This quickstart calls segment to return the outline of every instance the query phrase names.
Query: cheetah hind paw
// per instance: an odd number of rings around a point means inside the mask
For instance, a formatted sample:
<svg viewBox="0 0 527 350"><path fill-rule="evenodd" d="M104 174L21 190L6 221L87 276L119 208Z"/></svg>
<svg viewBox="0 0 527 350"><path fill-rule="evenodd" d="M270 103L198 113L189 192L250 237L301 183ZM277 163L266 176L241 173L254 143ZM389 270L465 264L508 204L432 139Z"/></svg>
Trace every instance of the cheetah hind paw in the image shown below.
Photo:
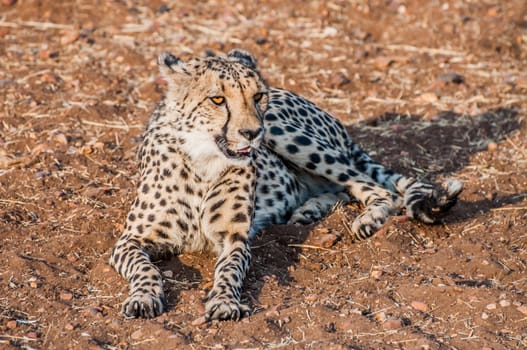
<svg viewBox="0 0 527 350"><path fill-rule="evenodd" d="M213 298L206 303L205 321L220 320L238 320L242 318L251 314L251 310L249 306L241 303L237 300L224 297L220 297L216 298Z"/></svg>
<svg viewBox="0 0 527 350"><path fill-rule="evenodd" d="M419 192L419 190L410 193L409 197L405 199L406 214L410 217L426 223L435 223L445 215L456 203L459 195L463 189L463 184L460 180L449 179L441 184L440 186L434 185L432 190Z"/></svg>
<svg viewBox="0 0 527 350"><path fill-rule="evenodd" d="M166 308L166 301L164 295L154 295L149 293L139 292L135 292L127 298L123 304L122 311L125 316L129 318L153 318L161 315Z"/></svg>
<svg viewBox="0 0 527 350"><path fill-rule="evenodd" d="M348 194L344 192L340 192L338 193L324 193L308 200L301 206L294 211L288 223L288 224L299 225L307 225L312 224L320 220L330 212L332 208L336 206L339 203L349 203L351 200Z"/></svg>

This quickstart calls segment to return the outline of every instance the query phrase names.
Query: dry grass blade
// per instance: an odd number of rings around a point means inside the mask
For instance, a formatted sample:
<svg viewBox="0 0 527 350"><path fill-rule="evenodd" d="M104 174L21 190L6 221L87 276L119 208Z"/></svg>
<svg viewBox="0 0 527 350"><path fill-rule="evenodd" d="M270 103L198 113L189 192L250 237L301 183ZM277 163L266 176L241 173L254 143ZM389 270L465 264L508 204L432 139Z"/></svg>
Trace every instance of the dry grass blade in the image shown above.
<svg viewBox="0 0 527 350"><path fill-rule="evenodd" d="M61 24L49 22L26 21L14 22L10 22L0 21L0 27L16 28L25 27L29 27L33 29L41 30L56 29L63 29L70 30L74 29L74 25Z"/></svg>

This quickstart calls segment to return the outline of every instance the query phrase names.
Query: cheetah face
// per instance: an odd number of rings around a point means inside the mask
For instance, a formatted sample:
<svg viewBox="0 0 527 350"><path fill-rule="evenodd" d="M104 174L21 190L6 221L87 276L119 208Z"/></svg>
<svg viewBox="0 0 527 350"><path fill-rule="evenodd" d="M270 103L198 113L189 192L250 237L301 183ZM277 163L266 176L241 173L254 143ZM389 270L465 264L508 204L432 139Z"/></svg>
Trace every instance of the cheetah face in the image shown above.
<svg viewBox="0 0 527 350"><path fill-rule="evenodd" d="M188 146L187 151L193 158L199 159L221 157L227 162L238 164L248 164L253 149L258 147L264 134L261 116L265 110L267 101L267 87L256 68L255 60L249 53L239 50L233 50L226 56L221 57L217 56L198 58L185 62L170 54L159 55L158 62L162 75L168 82L168 92L165 100L169 109L177 110L177 122L181 127L181 131Z"/></svg>

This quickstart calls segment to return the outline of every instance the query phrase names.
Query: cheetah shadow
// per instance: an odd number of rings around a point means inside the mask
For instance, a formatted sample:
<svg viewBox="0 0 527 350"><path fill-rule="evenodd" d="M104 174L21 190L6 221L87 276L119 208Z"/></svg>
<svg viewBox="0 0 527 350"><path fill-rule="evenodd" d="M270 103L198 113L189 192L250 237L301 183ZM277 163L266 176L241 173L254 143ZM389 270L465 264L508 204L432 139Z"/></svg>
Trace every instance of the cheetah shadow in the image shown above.
<svg viewBox="0 0 527 350"><path fill-rule="evenodd" d="M500 108L472 116L466 116L450 112L443 112L428 121L417 115L405 115L386 113L374 119L345 127L352 138L375 159L390 168L403 174L434 181L446 178L468 166L471 157L479 152L486 151L490 142L500 143L522 127L522 117L516 109ZM268 228L257 236L253 243L253 261L245 286L245 294L253 303L257 302L264 286L271 276L280 285L290 285L294 280L289 272L291 268L299 263L302 250L295 246L306 241L313 226L276 225ZM444 223L461 222L475 216L484 214L494 208L518 202L525 198L524 193L470 202L460 200L444 220Z"/></svg>

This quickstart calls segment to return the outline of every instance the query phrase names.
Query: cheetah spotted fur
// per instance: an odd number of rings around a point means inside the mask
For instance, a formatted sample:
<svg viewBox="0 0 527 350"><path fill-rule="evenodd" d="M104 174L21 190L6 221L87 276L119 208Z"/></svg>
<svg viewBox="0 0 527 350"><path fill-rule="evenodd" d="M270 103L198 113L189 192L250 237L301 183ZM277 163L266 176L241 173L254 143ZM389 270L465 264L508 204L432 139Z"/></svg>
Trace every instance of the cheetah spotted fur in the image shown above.
<svg viewBox="0 0 527 350"><path fill-rule="evenodd" d="M155 318L167 309L161 274L151 259L159 253L195 252L209 250L217 254L214 279L205 307L205 320L238 319L249 313L249 308L240 301L242 285L250 263L250 243L255 234L270 224L294 223L308 224L320 219L339 201L349 202L351 196L364 205L364 211L353 222L352 229L357 238L368 238L380 229L390 215L405 210L407 216L431 224L454 205L463 185L458 180L449 180L440 185L426 183L392 172L370 158L348 135L341 123L310 102L288 91L268 87L258 71L253 55L241 50L234 50L225 56L211 56L184 61L166 53L159 56L158 63L161 74L168 83L167 94L149 119L139 153L140 181L135 199L128 214L124 231L112 251L110 264L130 282L130 293L123 305L123 313L129 317Z"/></svg>

